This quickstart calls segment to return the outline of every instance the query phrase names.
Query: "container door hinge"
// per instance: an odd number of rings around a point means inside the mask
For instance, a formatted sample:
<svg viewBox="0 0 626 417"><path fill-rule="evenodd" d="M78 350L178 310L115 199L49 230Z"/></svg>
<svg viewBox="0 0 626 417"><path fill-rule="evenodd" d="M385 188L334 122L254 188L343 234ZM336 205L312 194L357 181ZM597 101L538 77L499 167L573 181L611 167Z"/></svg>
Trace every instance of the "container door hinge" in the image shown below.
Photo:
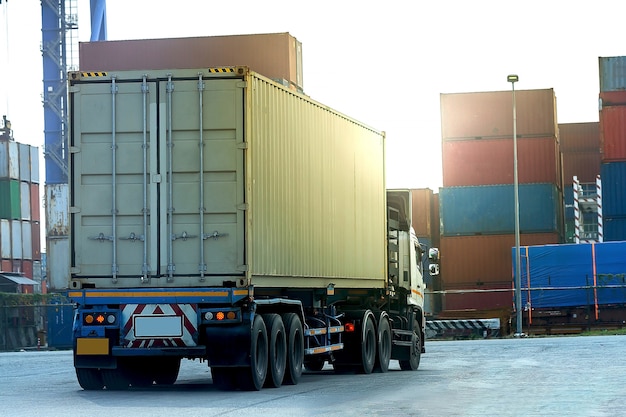
<svg viewBox="0 0 626 417"><path fill-rule="evenodd" d="M237 148L239 149L243 149L244 150L248 149L248 143L246 142L241 142L237 144Z"/></svg>
<svg viewBox="0 0 626 417"><path fill-rule="evenodd" d="M249 205L246 203L242 203L237 205L237 210L244 211L248 210L249 209Z"/></svg>
<svg viewBox="0 0 626 417"><path fill-rule="evenodd" d="M237 268L237 270L243 272L247 272L249 268L249 266L247 265L238 265Z"/></svg>

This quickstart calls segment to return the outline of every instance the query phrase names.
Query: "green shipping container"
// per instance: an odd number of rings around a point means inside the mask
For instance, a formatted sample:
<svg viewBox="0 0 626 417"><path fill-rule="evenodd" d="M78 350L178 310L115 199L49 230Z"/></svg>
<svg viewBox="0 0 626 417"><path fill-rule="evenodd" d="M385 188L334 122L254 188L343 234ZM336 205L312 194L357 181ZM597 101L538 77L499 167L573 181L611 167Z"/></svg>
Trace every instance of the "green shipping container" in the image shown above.
<svg viewBox="0 0 626 417"><path fill-rule="evenodd" d="M17 180L5 179L0 181L0 219L21 219L20 187L20 182Z"/></svg>

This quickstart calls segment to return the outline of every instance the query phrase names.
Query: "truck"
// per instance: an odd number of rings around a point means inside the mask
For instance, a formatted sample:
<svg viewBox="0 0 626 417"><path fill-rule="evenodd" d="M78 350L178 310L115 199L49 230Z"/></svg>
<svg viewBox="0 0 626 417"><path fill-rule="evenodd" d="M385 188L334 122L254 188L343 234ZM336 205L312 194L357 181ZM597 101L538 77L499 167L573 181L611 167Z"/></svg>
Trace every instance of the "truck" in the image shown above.
<svg viewBox="0 0 626 417"><path fill-rule="evenodd" d="M70 253L67 295L75 306L72 342L77 381L84 390L117 390L176 382L182 358L208 364L213 383L226 390L252 390L298 383L304 370L320 370L327 362L338 372L387 372L391 360L398 360L401 370L417 370L425 340L423 249L411 226L411 192L407 189L385 189L385 134L243 66L212 68L106 72L70 72L68 76L69 112L69 205ZM439 251L430 249L434 272Z"/></svg>

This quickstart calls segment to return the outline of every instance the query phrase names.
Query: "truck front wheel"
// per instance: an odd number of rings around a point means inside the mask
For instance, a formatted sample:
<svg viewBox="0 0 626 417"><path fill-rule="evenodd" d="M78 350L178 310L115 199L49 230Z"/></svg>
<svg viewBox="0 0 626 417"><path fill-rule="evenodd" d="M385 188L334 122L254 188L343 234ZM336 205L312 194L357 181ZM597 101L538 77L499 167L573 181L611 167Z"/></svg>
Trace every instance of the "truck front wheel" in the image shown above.
<svg viewBox="0 0 626 417"><path fill-rule="evenodd" d="M413 331L409 353L409 360L403 360L399 361L400 368L403 370L417 370L419 367L421 356L422 346L421 333L419 323L415 319L413 327Z"/></svg>
<svg viewBox="0 0 626 417"><path fill-rule="evenodd" d="M239 385L241 389L250 391L257 390L261 390L265 382L268 368L268 338L266 326L261 316L255 315L251 331L250 360L250 366L239 370Z"/></svg>

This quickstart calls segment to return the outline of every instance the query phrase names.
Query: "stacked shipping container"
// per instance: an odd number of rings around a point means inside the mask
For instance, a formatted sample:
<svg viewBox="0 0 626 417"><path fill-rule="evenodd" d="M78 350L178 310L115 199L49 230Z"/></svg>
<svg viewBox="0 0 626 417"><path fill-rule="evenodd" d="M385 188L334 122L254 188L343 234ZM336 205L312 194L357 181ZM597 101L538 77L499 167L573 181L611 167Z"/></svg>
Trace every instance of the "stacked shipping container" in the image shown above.
<svg viewBox="0 0 626 417"><path fill-rule="evenodd" d="M596 185L596 178L600 173L601 156L600 151L600 129L598 122L581 123L559 124L559 134L563 174L565 209L565 242L574 243L575 228L573 178L575 175L581 184L588 183L595 191ZM597 212L588 213L583 211L580 215L584 224L597 224Z"/></svg>
<svg viewBox="0 0 626 417"><path fill-rule="evenodd" d="M22 273L25 277L38 279L41 275L40 270L41 254L40 221L39 170L39 159L38 148L16 142L5 137L0 143L0 271Z"/></svg>
<svg viewBox="0 0 626 417"><path fill-rule="evenodd" d="M512 96L511 91L441 94L443 186L439 193L441 226L441 279L444 292L444 310L482 310L510 309L512 305L512 265L510 252L515 243L514 190L514 156ZM552 89L516 91L518 163L521 241L523 245L558 243L563 239L563 206L561 157L559 146L555 95Z"/></svg>
<svg viewBox="0 0 626 417"><path fill-rule="evenodd" d="M599 107L601 158L601 174L603 194L604 241L619 241L626 240L626 57L599 57L599 78L600 82Z"/></svg>

